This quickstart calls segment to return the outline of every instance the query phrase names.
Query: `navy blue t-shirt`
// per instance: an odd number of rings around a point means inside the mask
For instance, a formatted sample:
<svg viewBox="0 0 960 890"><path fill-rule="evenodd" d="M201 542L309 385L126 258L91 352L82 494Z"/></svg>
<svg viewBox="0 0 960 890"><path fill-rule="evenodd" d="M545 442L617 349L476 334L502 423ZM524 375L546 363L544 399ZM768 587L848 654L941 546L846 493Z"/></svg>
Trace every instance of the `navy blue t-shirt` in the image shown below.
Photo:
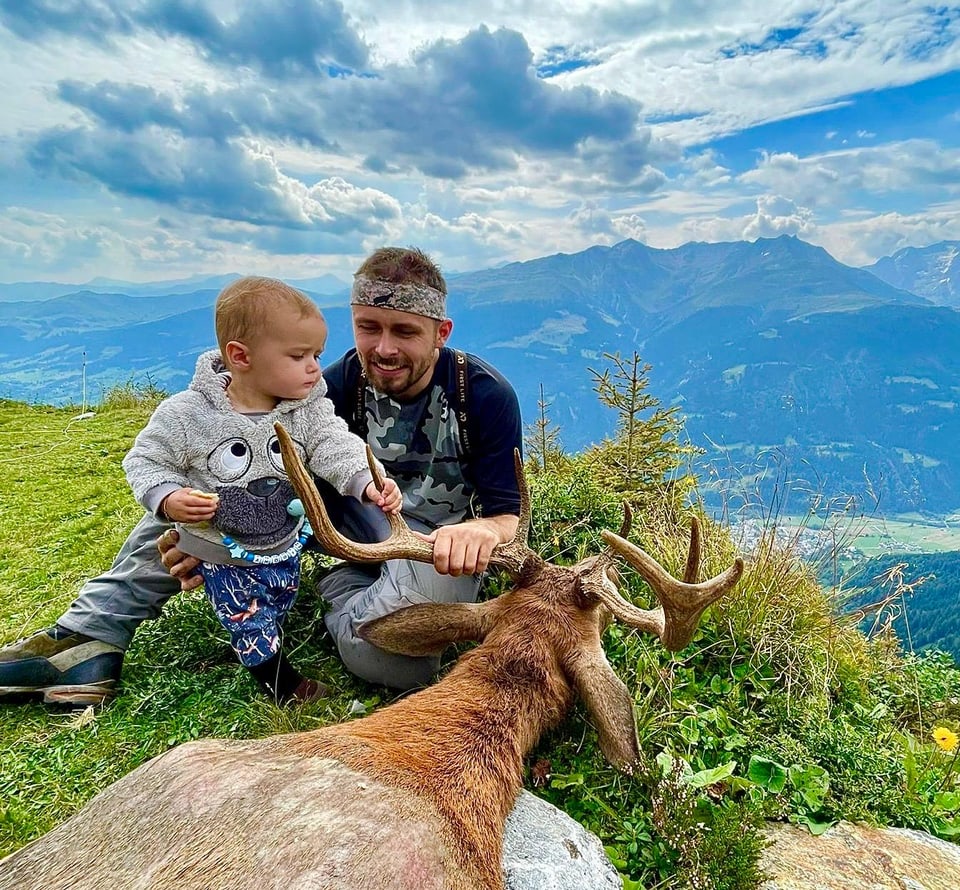
<svg viewBox="0 0 960 890"><path fill-rule="evenodd" d="M433 526L455 523L472 516L519 515L520 503L512 452L522 447L522 427L518 401L512 386L494 368L474 355L467 354L467 429L470 445L470 455L462 456L459 425L455 410L457 379L453 349L442 348L430 385L413 402L401 403L367 385L363 394L367 424L366 441L404 494L403 512ZM352 426L360 364L355 350L351 350L323 371L329 395L337 413Z"/></svg>

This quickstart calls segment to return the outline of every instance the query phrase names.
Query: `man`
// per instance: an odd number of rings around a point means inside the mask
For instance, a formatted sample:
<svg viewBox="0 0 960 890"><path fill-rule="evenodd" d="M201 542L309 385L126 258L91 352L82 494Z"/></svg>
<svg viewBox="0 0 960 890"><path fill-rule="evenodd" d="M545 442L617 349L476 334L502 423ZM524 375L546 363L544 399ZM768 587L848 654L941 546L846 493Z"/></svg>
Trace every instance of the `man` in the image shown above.
<svg viewBox="0 0 960 890"><path fill-rule="evenodd" d="M331 605L324 618L347 668L364 680L403 689L428 684L440 663L438 658L413 658L385 653L359 638L355 629L364 622L416 602L473 602L495 545L511 540L518 526L519 500L513 465L513 449L521 447L522 429L516 393L497 371L474 356L466 356L465 380L457 375L457 356L445 345L454 325L446 315L446 285L437 265L417 249L381 248L367 258L357 271L350 300L356 347L324 371L329 395L338 414L364 437L404 494L404 518L434 544L433 566L397 559L378 566L341 565L326 573L318 583L320 595ZM196 562L175 549L176 536L165 517L146 514L127 539L110 570L87 583L56 625L0 649L0 698L14 694L40 694L47 703L97 704L116 693L123 657L139 623L159 615L164 603L179 590L197 587ZM348 500L332 505L344 533L361 541L380 540L385 532L379 511L352 507ZM464 387L469 398L465 431L453 409ZM162 534L163 564L157 556L157 539Z"/></svg>

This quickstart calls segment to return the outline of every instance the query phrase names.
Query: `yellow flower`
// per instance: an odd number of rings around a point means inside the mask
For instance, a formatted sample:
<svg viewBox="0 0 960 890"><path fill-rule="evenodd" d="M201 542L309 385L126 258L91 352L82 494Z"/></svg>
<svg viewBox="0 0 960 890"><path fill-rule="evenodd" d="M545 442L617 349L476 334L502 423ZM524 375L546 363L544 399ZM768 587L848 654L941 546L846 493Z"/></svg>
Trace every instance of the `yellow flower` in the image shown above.
<svg viewBox="0 0 960 890"><path fill-rule="evenodd" d="M936 727L933 731L933 738L938 747L947 752L953 752L957 747L959 739L956 733L944 727Z"/></svg>

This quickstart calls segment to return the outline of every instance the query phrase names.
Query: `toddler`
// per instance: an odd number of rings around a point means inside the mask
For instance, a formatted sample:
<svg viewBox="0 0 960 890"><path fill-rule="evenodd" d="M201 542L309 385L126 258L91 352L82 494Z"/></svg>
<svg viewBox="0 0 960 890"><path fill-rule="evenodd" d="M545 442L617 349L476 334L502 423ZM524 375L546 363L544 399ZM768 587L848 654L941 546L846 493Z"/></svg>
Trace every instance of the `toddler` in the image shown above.
<svg viewBox="0 0 960 890"><path fill-rule="evenodd" d="M190 388L161 402L122 463L135 497L148 510L177 524L180 550L200 559L206 593L240 661L278 703L313 700L328 693L321 682L303 677L288 661L282 650L282 625L298 591L301 551L311 531L284 471L274 423L279 421L288 430L308 468L343 494L369 500L386 512L398 512L403 498L394 480L387 479L382 493L376 489L367 462L365 445L334 412L318 362L327 338L327 326L317 306L300 291L272 278L244 277L225 287L216 300L215 325L219 349L200 355Z"/></svg>

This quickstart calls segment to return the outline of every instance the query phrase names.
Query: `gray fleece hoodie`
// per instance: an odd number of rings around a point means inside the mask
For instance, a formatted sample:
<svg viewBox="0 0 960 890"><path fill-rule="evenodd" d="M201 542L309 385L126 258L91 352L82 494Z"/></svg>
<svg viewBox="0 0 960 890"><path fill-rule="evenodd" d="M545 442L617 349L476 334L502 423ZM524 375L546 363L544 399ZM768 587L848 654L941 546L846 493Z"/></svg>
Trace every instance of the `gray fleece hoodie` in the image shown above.
<svg viewBox="0 0 960 890"><path fill-rule="evenodd" d="M222 540L226 537L252 552L269 555L282 552L297 539L304 520L287 512L287 506L296 495L286 477L273 424L279 421L291 435L306 466L340 492L360 499L371 479L363 440L349 431L345 422L335 414L322 377L306 399L282 401L271 413L247 416L234 410L226 395L226 386L230 379L217 349L200 355L190 388L161 402L122 463L129 483L138 502L162 519L160 507L165 497L177 488L188 487L219 494L220 502L213 522L178 525L181 550L210 563L248 565Z"/></svg>

